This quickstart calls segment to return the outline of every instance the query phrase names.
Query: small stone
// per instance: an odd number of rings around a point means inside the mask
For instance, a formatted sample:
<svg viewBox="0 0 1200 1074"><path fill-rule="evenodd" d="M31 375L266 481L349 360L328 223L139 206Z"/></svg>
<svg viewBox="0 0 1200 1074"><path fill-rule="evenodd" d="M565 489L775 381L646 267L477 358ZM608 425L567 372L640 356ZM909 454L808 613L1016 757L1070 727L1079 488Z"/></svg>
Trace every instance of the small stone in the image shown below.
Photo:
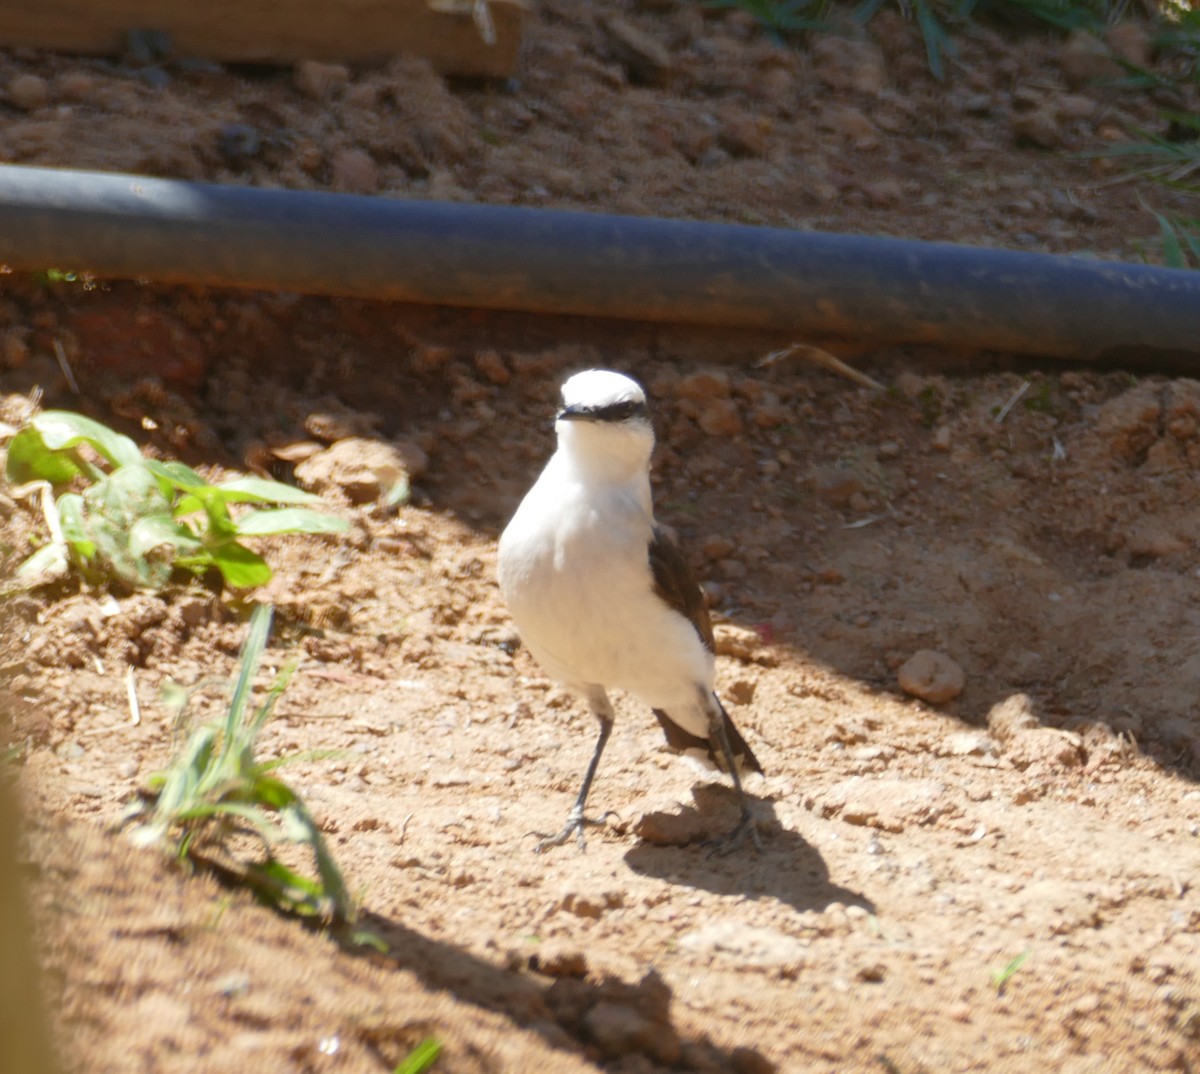
<svg viewBox="0 0 1200 1074"><path fill-rule="evenodd" d="M842 137L856 148L861 149L871 148L879 143L879 129L861 110L850 105L831 103L824 106L817 119L818 129L827 130Z"/></svg>
<svg viewBox="0 0 1200 1074"><path fill-rule="evenodd" d="M842 35L818 35L810 50L813 70L819 80L834 90L851 90L865 94L878 95L886 86L886 62L882 50L871 41L847 38Z"/></svg>
<svg viewBox="0 0 1200 1074"><path fill-rule="evenodd" d="M840 817L845 823L897 833L911 825L931 823L951 809L944 784L934 780L888 779L856 776L835 784L826 791L805 801L806 808L818 810L822 817Z"/></svg>
<svg viewBox="0 0 1200 1074"><path fill-rule="evenodd" d="M585 954L575 945L567 941L551 939L543 942L529 959L531 968L548 976L560 978L581 978L586 976L588 967Z"/></svg>
<svg viewBox="0 0 1200 1074"><path fill-rule="evenodd" d="M1020 731L1039 727L1040 723L1032 708L1032 702L1027 694L1017 693L1010 696L990 709L987 716L987 726L992 735L1001 742L1005 742Z"/></svg>
<svg viewBox="0 0 1200 1074"><path fill-rule="evenodd" d="M952 434L949 426L939 426L935 431L932 441L932 446L934 450L941 452L949 452L952 442Z"/></svg>
<svg viewBox="0 0 1200 1074"><path fill-rule="evenodd" d="M662 85L667 79L673 67L670 52L656 39L619 15L602 19L601 25L613 56L626 70L632 83L646 85Z"/></svg>
<svg viewBox="0 0 1200 1074"><path fill-rule="evenodd" d="M508 384L511 379L511 374L503 359L499 353L493 349L486 349L475 353L474 364L477 371L493 384L500 386Z"/></svg>
<svg viewBox="0 0 1200 1074"><path fill-rule="evenodd" d="M942 704L959 696L964 688L965 678L962 668L949 657L942 653L930 650L920 650L900 667L897 674L900 687L907 693L931 704Z"/></svg>
<svg viewBox="0 0 1200 1074"><path fill-rule="evenodd" d="M727 399L730 395L731 389L728 375L721 371L704 371L688 375L680 380L675 388L675 393L678 398L703 402L718 399Z"/></svg>
<svg viewBox="0 0 1200 1074"><path fill-rule="evenodd" d="M96 89L96 80L89 74L82 71L71 71L63 74L57 82L59 95L65 100L80 103L88 101L94 96Z"/></svg>
<svg viewBox="0 0 1200 1074"><path fill-rule="evenodd" d="M881 460L888 461L897 459L901 453L901 446L897 443L892 441L882 443L877 450L877 457Z"/></svg>
<svg viewBox="0 0 1200 1074"><path fill-rule="evenodd" d="M43 78L30 74L22 74L14 78L8 85L8 96L12 104L23 111L32 111L45 106L50 100L49 86Z"/></svg>
<svg viewBox="0 0 1200 1074"><path fill-rule="evenodd" d="M862 184L862 191L870 205L878 207L884 207L898 204L903 198L903 188L898 180L889 177Z"/></svg>
<svg viewBox="0 0 1200 1074"><path fill-rule="evenodd" d="M729 557L737 548L737 543L727 536L713 534L706 539L700 549L709 560L719 560Z"/></svg>
<svg viewBox="0 0 1200 1074"><path fill-rule="evenodd" d="M324 100L347 85L350 75L349 70L345 65L306 60L296 64L293 74L294 83L299 91L316 100Z"/></svg>
<svg viewBox="0 0 1200 1074"><path fill-rule="evenodd" d="M296 466L295 473L297 481L304 487L319 493L334 488L340 488L353 503L366 503L380 498L403 482L419 476L427 466L427 456L417 445L410 442L398 442L394 444L354 437L339 441Z"/></svg>
<svg viewBox="0 0 1200 1074"><path fill-rule="evenodd" d="M1098 110L1098 105L1092 98L1083 94L1061 94L1053 100L1053 108L1058 119L1067 122L1085 121L1093 118Z"/></svg>
<svg viewBox="0 0 1200 1074"><path fill-rule="evenodd" d="M718 136L719 145L736 158L760 158L766 155L768 146L767 135L770 129L769 123L763 119L742 113L729 116L722 124Z"/></svg>
<svg viewBox="0 0 1200 1074"><path fill-rule="evenodd" d="M562 894L561 908L577 916L592 919L599 919L607 909L620 907L624 900L622 893L617 889L580 891L571 889Z"/></svg>
<svg viewBox="0 0 1200 1074"><path fill-rule="evenodd" d="M864 491L864 487L861 478L851 470L835 465L815 467L809 473L808 484L818 499L832 507L846 507L853 496Z"/></svg>
<svg viewBox="0 0 1200 1074"><path fill-rule="evenodd" d="M697 419L697 424L706 435L715 436L738 436L743 430L743 423L736 404L731 398L711 400L701 411Z"/></svg>
<svg viewBox="0 0 1200 1074"><path fill-rule="evenodd" d="M726 687L725 693L735 704L746 705L752 702L756 692L756 684L753 680L745 679L736 679Z"/></svg>
<svg viewBox="0 0 1200 1074"><path fill-rule="evenodd" d="M730 656L745 662L755 662L758 658L763 645L757 632L749 628L727 623L714 625L715 650L717 655Z"/></svg>
<svg viewBox="0 0 1200 1074"><path fill-rule="evenodd" d="M641 841L658 846L687 846L707 840L714 835L711 818L689 809L681 812L655 810L643 814L634 825L633 832Z"/></svg>
<svg viewBox="0 0 1200 1074"><path fill-rule="evenodd" d="M1070 87L1075 88L1099 79L1116 78L1122 75L1122 68L1112 57L1108 48L1101 40L1086 30L1076 29L1070 33L1060 55L1060 65L1065 79Z"/></svg>
<svg viewBox="0 0 1200 1074"><path fill-rule="evenodd" d="M1037 727L1039 728L1018 730L1006 741L1004 754L1016 769L1023 771L1035 764L1052 768L1069 768L1081 766L1087 758L1079 735L1056 728Z"/></svg>
<svg viewBox="0 0 1200 1074"><path fill-rule="evenodd" d="M872 962L860 967L856 974L858 980L869 983L878 983L883 981L886 977L887 973L886 966L880 962Z"/></svg>
<svg viewBox="0 0 1200 1074"><path fill-rule="evenodd" d="M1015 113L1011 120L1011 129L1016 140L1030 142L1041 148L1050 149L1058 147L1062 141L1062 132L1058 117L1049 107L1026 112Z"/></svg>
<svg viewBox="0 0 1200 1074"><path fill-rule="evenodd" d="M772 396L767 396L752 411L752 422L760 429L775 429L789 421L791 414L789 409Z"/></svg>
<svg viewBox="0 0 1200 1074"><path fill-rule="evenodd" d="M1146 67L1150 60L1151 48L1151 37L1144 25L1130 21L1124 21L1111 26L1105 34L1105 41L1114 55L1128 63L1141 67Z"/></svg>
<svg viewBox="0 0 1200 1074"><path fill-rule="evenodd" d="M667 1066L673 1066L680 1054L681 1046L678 1036L670 1025L653 1022L640 1012L625 1004L602 1000L590 1009L583 1017L583 1025L592 1039L606 1056L614 1058L633 1053L642 1053Z"/></svg>
<svg viewBox="0 0 1200 1074"><path fill-rule="evenodd" d="M242 166L261 152L262 141L257 129L248 124L230 123L221 125L217 133L217 149L229 164L236 166Z"/></svg>
<svg viewBox="0 0 1200 1074"><path fill-rule="evenodd" d="M360 194L370 194L377 191L379 184L379 172L377 164L368 152L360 148L356 147L337 151L333 156L331 163L331 184L334 190L345 193Z"/></svg>

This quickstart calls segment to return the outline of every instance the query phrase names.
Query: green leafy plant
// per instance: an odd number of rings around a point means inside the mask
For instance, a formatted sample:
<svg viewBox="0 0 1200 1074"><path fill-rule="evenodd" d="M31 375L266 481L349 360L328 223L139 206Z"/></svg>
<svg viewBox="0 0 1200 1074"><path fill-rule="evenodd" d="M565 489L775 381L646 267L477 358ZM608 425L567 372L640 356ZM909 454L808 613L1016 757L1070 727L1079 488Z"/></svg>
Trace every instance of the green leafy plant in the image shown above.
<svg viewBox="0 0 1200 1074"><path fill-rule="evenodd" d="M213 864L230 856L225 846L233 833L245 830L261 839L266 859L234 867L223 865L223 872L233 872L278 908L305 914L329 913L338 922L352 921L352 905L342 876L314 819L298 793L273 773L283 764L313 757L312 753L265 760L255 757L256 741L295 669L294 663L280 672L260 706L252 708L253 681L259 669L270 628L271 608L257 605L252 615L228 709L223 718L194 729L166 771L150 779L150 792L156 795L152 811L146 800L134 807L134 817L149 815L131 834L139 845L166 845L181 859ZM277 859L274 848L285 843L308 845L316 863L316 878L303 875ZM191 694L183 690L177 701L181 717Z"/></svg>
<svg viewBox="0 0 1200 1074"><path fill-rule="evenodd" d="M72 569L89 582L97 584L113 580L138 588L162 588L177 568L200 574L214 566L230 586L248 588L266 583L273 571L261 556L241 542L243 538L296 533L329 533L345 531L346 521L306 508L318 498L286 484L255 477L243 477L213 485L182 462L147 459L131 439L85 416L67 411L45 411L33 417L9 442L6 476L14 484L42 483L42 507L52 539L17 568L18 580L34 583L63 576ZM234 504L272 504L233 515ZM49 492L69 488L55 499Z"/></svg>

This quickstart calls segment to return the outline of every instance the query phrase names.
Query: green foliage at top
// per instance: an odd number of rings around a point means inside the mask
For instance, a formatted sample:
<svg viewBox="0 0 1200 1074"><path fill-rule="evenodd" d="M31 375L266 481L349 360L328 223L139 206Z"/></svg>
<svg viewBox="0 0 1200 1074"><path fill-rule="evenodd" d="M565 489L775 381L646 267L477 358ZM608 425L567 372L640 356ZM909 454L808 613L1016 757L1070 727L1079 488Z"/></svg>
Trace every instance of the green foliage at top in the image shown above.
<svg viewBox="0 0 1200 1074"><path fill-rule="evenodd" d="M152 811L143 803L136 808L136 815L150 814L131 834L139 845L167 845L182 859L204 860L206 849L223 848L232 832L245 829L261 838L267 859L247 865L240 876L272 904L288 911L309 914L329 913L337 922L351 921L353 907L340 871L314 818L297 792L273 773L282 765L308 755L262 760L255 756L257 739L294 672L294 665L281 671L259 708L252 708L253 682L261 664L271 622L271 608L259 605L253 612L246 641L240 655L239 671L224 718L196 728L166 771L151 778L149 787L158 795ZM317 878L305 877L278 860L273 850L281 843L305 844L312 850ZM178 721L191 695L178 689Z"/></svg>
<svg viewBox="0 0 1200 1074"><path fill-rule="evenodd" d="M6 477L15 484L42 482L55 491L67 487L57 498L43 496L43 508L52 539L18 568L17 579L31 585L61 577L73 570L93 585L115 581L136 588L161 589L177 569L201 573L215 566L229 586L246 589L266 583L273 573L267 562L240 539L292 533L329 533L345 531L346 521L307 508L318 498L289 485L255 477L243 477L213 485L184 463L145 458L133 440L85 416L67 411L45 411L32 418L9 443ZM230 508L236 504L271 504L234 515Z"/></svg>

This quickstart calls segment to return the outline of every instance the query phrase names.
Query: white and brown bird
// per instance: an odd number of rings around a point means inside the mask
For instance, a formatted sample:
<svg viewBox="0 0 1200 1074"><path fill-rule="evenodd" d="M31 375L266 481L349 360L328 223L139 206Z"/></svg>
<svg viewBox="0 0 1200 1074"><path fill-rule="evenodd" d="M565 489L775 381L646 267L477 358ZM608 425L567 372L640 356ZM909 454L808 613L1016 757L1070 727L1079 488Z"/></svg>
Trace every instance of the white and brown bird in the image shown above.
<svg viewBox="0 0 1200 1074"><path fill-rule="evenodd" d="M703 594L676 543L655 523L649 477L654 434L644 391L633 379L613 371L591 370L571 376L562 386L563 406L556 419L557 448L502 535L499 544L499 585L524 643L546 672L582 698L599 721L599 736L580 791L563 831L540 840L537 851L566 842L573 834L584 847L585 804L615 717L607 691L621 689L651 706L670 747L730 774L739 797L742 818L722 844L732 848L749 835L757 848L759 839L740 775L763 769L715 695L714 637Z"/></svg>

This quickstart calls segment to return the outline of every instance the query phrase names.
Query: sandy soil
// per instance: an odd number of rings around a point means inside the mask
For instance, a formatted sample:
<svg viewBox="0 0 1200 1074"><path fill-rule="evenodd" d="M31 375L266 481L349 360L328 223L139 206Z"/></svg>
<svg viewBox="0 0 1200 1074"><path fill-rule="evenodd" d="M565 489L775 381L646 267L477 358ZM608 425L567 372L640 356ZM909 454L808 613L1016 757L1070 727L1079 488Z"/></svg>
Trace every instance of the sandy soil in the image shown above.
<svg viewBox="0 0 1200 1074"><path fill-rule="evenodd" d="M888 390L878 393L801 365L754 366L758 342L651 329L123 284L98 286L9 278L3 287L0 420L20 421L30 392L118 425L151 450L221 474L254 470L295 477L278 449L306 441L317 456L302 474L352 526L346 537L273 540L274 581L249 596L184 585L154 596L57 587L7 598L2 633L14 775L27 816L17 871L28 881L59 1049L67 1071L389 1071L428 1034L446 1043L436 1071L1190 1071L1200 1068L1200 729L1195 698L1200 666L1200 382L1179 376L889 349L856 358ZM1151 95L1076 82L1063 41L1039 34L972 28L943 86L929 79L917 31L888 11L860 38L824 36L781 50L740 16L704 15L692 4L545 3L531 19L523 77L511 87L448 84L415 61L313 81L290 73L125 65L29 54L0 56L3 159L253 183L684 216L945 239L1135 259L1156 250L1149 205L1180 208L1175 196L1079 155L1159 122ZM719 689L768 774L751 782L765 853L708 858L699 842L731 823L732 793L667 753L650 715L625 698L591 803L611 815L587 846L534 856L529 832L561 825L592 747L592 721L522 651L494 586L495 537L550 450L556 386L567 373L600 363L636 374L651 390L660 436L654 483L660 515L686 542L720 625ZM251 598L277 606L271 664L303 658L262 748L338 752L292 768L386 953L275 914L209 875L189 876L112 832L125 804L172 753L161 687L231 673ZM390 512L352 469L397 442L421 448L411 503ZM901 669L922 650L961 668L965 689L937 705L901 690ZM0 550L10 571L42 526L32 504L0 497ZM603 18L621 13L665 51L670 69L616 50ZM81 389L72 392L53 353L59 340ZM142 711L133 723L125 691L131 667Z"/></svg>

